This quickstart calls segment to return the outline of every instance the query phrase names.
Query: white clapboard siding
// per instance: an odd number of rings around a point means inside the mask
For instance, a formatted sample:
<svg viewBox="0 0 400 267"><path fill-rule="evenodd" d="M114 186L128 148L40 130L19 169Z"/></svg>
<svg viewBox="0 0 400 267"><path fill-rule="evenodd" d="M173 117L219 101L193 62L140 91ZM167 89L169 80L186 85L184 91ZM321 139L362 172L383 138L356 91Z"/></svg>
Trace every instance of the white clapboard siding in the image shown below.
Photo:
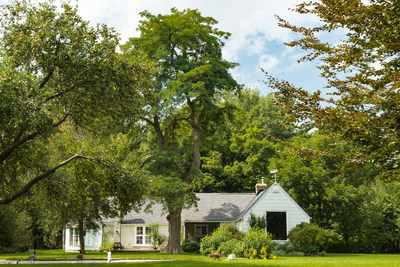
<svg viewBox="0 0 400 267"><path fill-rule="evenodd" d="M250 213L253 213L258 216L265 216L267 212L286 212L287 226L287 233L294 227L298 224L302 222L310 223L310 217L306 213L289 195L278 183L275 183L267 189L266 192L262 192L260 197L252 206L242 217L243 218L238 225L240 230L246 232L250 229L249 225L247 222L250 216Z"/></svg>

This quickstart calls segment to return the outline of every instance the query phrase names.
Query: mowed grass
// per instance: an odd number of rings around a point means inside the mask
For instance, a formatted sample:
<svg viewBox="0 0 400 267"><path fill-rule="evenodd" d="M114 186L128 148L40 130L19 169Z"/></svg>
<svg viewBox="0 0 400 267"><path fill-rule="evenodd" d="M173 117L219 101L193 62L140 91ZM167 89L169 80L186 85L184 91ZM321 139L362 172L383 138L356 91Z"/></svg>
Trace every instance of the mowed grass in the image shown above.
<svg viewBox="0 0 400 267"><path fill-rule="evenodd" d="M223 258L219 261L202 255L185 253L179 254L151 253L125 252L115 252L111 254L113 259L140 259L167 260L165 261L129 263L110 263L114 266L126 266L130 265L139 266L160 266L165 267L180 266L184 267L209 266L347 266L351 267L358 266L372 266L376 267L385 266L400 266L400 255L396 254L328 254L322 257L279 257L275 260L261 260L239 259L231 261L227 261ZM37 256L38 260L43 259L62 259L66 260L71 259L76 260L76 253L68 253L61 250L37 250ZM46 264L40 264L37 262L35 266L102 266L108 263L68 263ZM28 256L32 251L26 253L0 254L0 259L27 260ZM108 254L100 252L89 252L85 254L85 259L106 259Z"/></svg>

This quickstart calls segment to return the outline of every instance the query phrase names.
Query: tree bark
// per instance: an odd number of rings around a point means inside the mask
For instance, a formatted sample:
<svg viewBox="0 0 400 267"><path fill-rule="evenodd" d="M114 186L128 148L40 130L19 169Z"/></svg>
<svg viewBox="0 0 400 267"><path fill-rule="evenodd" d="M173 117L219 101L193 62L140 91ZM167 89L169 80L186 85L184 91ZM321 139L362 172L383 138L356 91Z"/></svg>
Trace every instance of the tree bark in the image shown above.
<svg viewBox="0 0 400 267"><path fill-rule="evenodd" d="M158 116L155 115L154 118L154 122L153 127L155 130L158 137L159 143L159 152L161 152L165 150L165 135L161 129L160 123L158 119Z"/></svg>
<svg viewBox="0 0 400 267"><path fill-rule="evenodd" d="M168 242L167 253L182 253L181 244L181 216L182 208L172 211L170 211L167 217L168 223L168 227L169 235Z"/></svg>
<svg viewBox="0 0 400 267"><path fill-rule="evenodd" d="M201 141L202 129L201 125L205 118L205 109L204 107L196 120L196 111L194 105L188 99L188 103L191 108L190 122L192 127L193 137L193 159L191 167L188 171L185 177L185 182L189 184L191 184L193 180L193 171L199 169L201 164L201 156L200 149Z"/></svg>
<svg viewBox="0 0 400 267"><path fill-rule="evenodd" d="M78 225L79 239L81 253L85 254L85 247L84 234L84 230L83 219L79 219L78 221Z"/></svg>

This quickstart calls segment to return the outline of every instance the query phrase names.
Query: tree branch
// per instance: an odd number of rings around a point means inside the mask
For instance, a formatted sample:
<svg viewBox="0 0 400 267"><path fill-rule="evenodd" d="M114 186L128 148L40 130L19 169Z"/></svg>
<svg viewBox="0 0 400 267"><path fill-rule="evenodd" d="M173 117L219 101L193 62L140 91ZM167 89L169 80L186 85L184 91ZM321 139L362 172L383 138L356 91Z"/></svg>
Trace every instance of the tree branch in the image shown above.
<svg viewBox="0 0 400 267"><path fill-rule="evenodd" d="M40 84L39 87L39 89L41 89L47 84L54 72L54 69L51 69L50 71Z"/></svg>
<svg viewBox="0 0 400 267"><path fill-rule="evenodd" d="M140 119L145 121L152 126L154 126L154 122L147 118L142 116L139 116L139 120Z"/></svg>
<svg viewBox="0 0 400 267"><path fill-rule="evenodd" d="M9 197L4 198L0 198L0 204L8 204L25 194L36 184L45 178L49 176L55 172L58 169L76 159L82 159L95 160L92 158L81 155L77 154L60 163L54 167L37 176L30 181L22 188L20 190Z"/></svg>
<svg viewBox="0 0 400 267"><path fill-rule="evenodd" d="M14 139L14 140L11 145L10 145L2 151L1 150L0 157L0 163L2 163L13 151L26 142L35 138L39 135L43 133L44 132L36 132L26 136L25 137L21 139L21 137L23 133L26 129L22 128L17 134ZM60 126L67 118L69 115L69 113L66 113L60 120L52 125L53 128Z"/></svg>
<svg viewBox="0 0 400 267"><path fill-rule="evenodd" d="M163 132L164 137L166 133L176 122L183 120L187 120L190 118L188 117L183 117L181 118L176 118L172 119L166 127Z"/></svg>

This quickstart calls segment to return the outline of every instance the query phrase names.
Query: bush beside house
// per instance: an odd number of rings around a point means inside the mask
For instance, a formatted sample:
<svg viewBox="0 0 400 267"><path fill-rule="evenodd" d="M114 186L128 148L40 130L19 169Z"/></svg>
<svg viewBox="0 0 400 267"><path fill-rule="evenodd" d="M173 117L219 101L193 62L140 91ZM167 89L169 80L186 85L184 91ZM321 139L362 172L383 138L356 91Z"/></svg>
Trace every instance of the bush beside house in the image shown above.
<svg viewBox="0 0 400 267"><path fill-rule="evenodd" d="M324 229L315 224L301 223L294 228L290 231L288 236L291 243L293 244L296 251L300 251L307 255L313 255L318 254L322 251L324 251L329 244L339 239L339 236L332 230Z"/></svg>
<svg viewBox="0 0 400 267"><path fill-rule="evenodd" d="M215 252L219 252L224 256L234 253L237 257L258 258L268 258L272 256L271 251L272 253L273 244L271 240L271 235L268 233L264 233L264 229L255 228L251 229L245 234L241 233L234 225L223 225L210 235L203 238L200 243L200 251L204 256Z"/></svg>

